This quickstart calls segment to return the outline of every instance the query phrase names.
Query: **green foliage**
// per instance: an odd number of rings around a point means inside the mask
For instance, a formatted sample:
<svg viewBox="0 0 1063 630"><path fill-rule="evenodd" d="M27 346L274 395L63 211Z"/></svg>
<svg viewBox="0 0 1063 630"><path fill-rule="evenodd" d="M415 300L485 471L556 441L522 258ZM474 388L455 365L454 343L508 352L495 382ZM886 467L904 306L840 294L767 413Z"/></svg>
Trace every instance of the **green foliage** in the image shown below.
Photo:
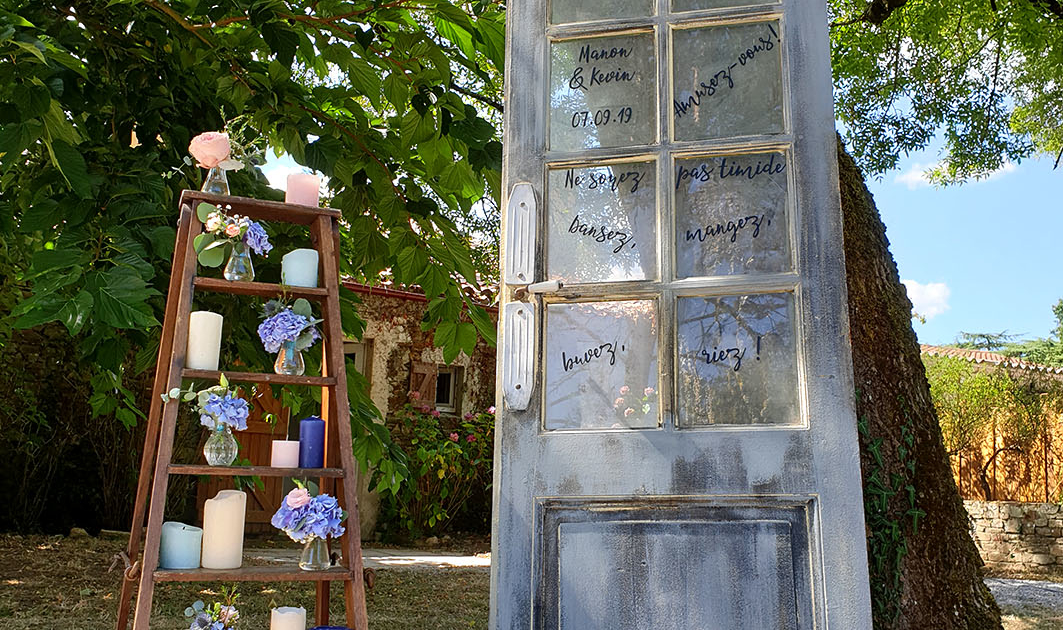
<svg viewBox="0 0 1063 630"><path fill-rule="evenodd" d="M1017 336L1009 333L1005 330L998 333L974 333L961 331L953 345L958 348L984 350L987 351L998 351L1003 349L1017 338Z"/></svg>
<svg viewBox="0 0 1063 630"><path fill-rule="evenodd" d="M914 445L913 420L906 414L897 448L897 456L902 473L887 472L882 452L883 438L871 435L867 416L862 416L858 421L858 430L864 438L865 449L871 460L865 471L864 497L865 519L869 533L868 539L869 563L873 620L875 627L891 627L899 617L904 587L901 581L904 559L908 553L908 536L918 532L919 520L927 515L918 507L915 483L916 471L912 450Z"/></svg>
<svg viewBox="0 0 1063 630"><path fill-rule="evenodd" d="M832 54L837 115L843 124L846 140L863 171L879 174L894 168L903 156L925 148L940 133L944 138L943 159L931 173L935 182L948 183L987 176L1006 162L1043 152L1055 155L1063 148L1063 132L1059 114L1063 106L1063 84L1059 82L1063 59L1063 16L1035 0L912 0L876 4L897 6L883 22L868 15L869 0L830 0Z"/></svg>
<svg viewBox="0 0 1063 630"><path fill-rule="evenodd" d="M267 144L326 175L332 207L342 210L341 273L372 283L389 268L400 282L421 285L433 303L463 303L475 322L486 317L466 301L460 282L475 282L478 270L457 225L499 196L501 149L494 127L462 95L498 94L496 78L503 62L503 9L489 1L424 0L381 3L368 0L231 0L220 4L191 0L113 0L109 2L13 0L0 9L0 224L6 260L14 261L13 282L5 283L0 302L14 307L0 331L60 322L72 337L73 352L92 370L93 410L131 424L141 417L148 398L131 393L125 382L153 366L172 254L177 193L184 188L199 188L203 172L185 165L188 142L196 133L227 128L237 145ZM374 425L371 402L352 388L359 453L368 457L389 449ZM269 359L253 344L253 316L226 318L238 358L249 368L269 366ZM260 171L247 169L228 173L234 193L276 200ZM299 226L268 225L274 245L305 246L306 234ZM468 346L469 327L459 325L440 340L450 354ZM364 326L345 303L344 331L357 336ZM433 325L443 324L450 309L435 309ZM493 330L477 325L474 332L493 341Z"/></svg>
<svg viewBox="0 0 1063 630"><path fill-rule="evenodd" d="M426 406L416 406L412 400L393 419L395 439L406 449L410 463L410 479L397 494L386 497L384 507L385 517L415 537L445 530L452 521L464 512L476 511L476 517L485 518L490 512L489 495L482 492L491 485L493 446L494 413L465 414L464 420L446 417ZM475 504L470 499L487 496L488 502L481 505Z"/></svg>
<svg viewBox="0 0 1063 630"><path fill-rule="evenodd" d="M1002 368L982 368L960 358L923 356L931 395L939 420L946 449L950 455L976 453L995 429L1010 449L1025 449L1044 432L1053 414L1063 408L1063 384L1051 376L1032 371L1013 374Z"/></svg>
<svg viewBox="0 0 1063 630"><path fill-rule="evenodd" d="M1063 367L1063 299L1060 299L1052 309L1056 319L1056 326L1048 338L1037 338L1008 344L1004 350L1007 355L1017 357L1030 362L1055 367Z"/></svg>

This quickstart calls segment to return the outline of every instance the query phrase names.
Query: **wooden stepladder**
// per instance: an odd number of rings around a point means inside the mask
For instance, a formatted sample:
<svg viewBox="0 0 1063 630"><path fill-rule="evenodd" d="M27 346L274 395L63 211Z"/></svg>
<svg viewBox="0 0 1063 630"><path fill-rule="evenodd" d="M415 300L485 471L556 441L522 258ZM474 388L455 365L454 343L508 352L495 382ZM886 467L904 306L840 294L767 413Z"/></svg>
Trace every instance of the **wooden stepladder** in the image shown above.
<svg viewBox="0 0 1063 630"><path fill-rule="evenodd" d="M139 582L133 630L148 630L155 586L159 582L316 581L316 624L328 625L331 581L344 581L347 624L355 630L367 630L367 624L357 496L356 467L353 456L348 393L345 373L339 297L339 211L185 190L182 194L172 271L129 543L124 556L126 567L119 600L117 630L126 630L134 583ZM194 292L214 292L270 298L282 296L282 285L256 282L232 282L221 279L197 277L197 256L192 242L204 227L196 216L196 207L203 201L254 220L307 225L320 261L321 288L285 287L284 295L319 303L324 341L321 377L223 371L230 382L311 386L322 387L321 416L326 422L325 467L319 469L275 468L266 466L224 467L175 463L171 462L179 407L178 401L163 402L160 395L193 378L215 383L223 373L185 368L189 321ZM231 570L168 570L157 567L168 483L170 475L246 476L250 475L319 479L322 491L336 493L337 481L343 490L336 495L348 514L345 537L341 538L342 560L338 565L324 571L305 571L296 566L243 567ZM146 513L147 523L142 559L138 558Z"/></svg>

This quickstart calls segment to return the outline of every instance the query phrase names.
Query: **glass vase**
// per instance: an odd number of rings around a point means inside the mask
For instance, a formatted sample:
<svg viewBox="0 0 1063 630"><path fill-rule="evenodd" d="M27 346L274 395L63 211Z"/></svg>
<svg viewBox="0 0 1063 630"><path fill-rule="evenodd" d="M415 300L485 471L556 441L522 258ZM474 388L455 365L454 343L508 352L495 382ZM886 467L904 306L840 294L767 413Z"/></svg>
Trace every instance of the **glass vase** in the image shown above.
<svg viewBox="0 0 1063 630"><path fill-rule="evenodd" d="M274 367L275 373L282 375L292 375L299 376L304 374L305 370L305 363L302 356L302 352L296 349L296 341L290 341L284 343L278 352Z"/></svg>
<svg viewBox="0 0 1063 630"><path fill-rule="evenodd" d="M255 274L248 246L241 241L235 241L233 245L232 253L226 266L223 274L225 279L231 281L243 281L250 282L254 280Z"/></svg>
<svg viewBox="0 0 1063 630"><path fill-rule="evenodd" d="M209 169L201 191L220 195L230 195L230 190L225 169L216 166Z"/></svg>
<svg viewBox="0 0 1063 630"><path fill-rule="evenodd" d="M299 565L300 569L308 571L327 570L331 565L328 549L325 540L316 536L310 538L305 544L300 558Z"/></svg>
<svg viewBox="0 0 1063 630"><path fill-rule="evenodd" d="M239 448L237 441L228 425L218 424L207 439L204 448L204 455L208 464L212 466L230 466L236 459Z"/></svg>

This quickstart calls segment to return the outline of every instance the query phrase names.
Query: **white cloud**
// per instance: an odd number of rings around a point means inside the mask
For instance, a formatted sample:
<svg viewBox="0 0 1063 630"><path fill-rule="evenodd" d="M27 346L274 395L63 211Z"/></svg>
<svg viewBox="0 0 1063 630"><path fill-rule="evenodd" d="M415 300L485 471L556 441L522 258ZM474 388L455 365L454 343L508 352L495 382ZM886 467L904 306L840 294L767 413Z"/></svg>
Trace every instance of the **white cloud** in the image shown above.
<svg viewBox="0 0 1063 630"><path fill-rule="evenodd" d="M949 301L951 294L949 287L944 283L934 283L922 284L913 280L901 280L907 290L907 294L913 305L913 312L928 320L949 310Z"/></svg>
<svg viewBox="0 0 1063 630"><path fill-rule="evenodd" d="M927 171L934 168L935 164L929 164L913 163L909 170L903 173L898 174L894 179L894 183L903 184L907 186L909 190L915 190L922 187L930 186L931 184L927 176Z"/></svg>
<svg viewBox="0 0 1063 630"><path fill-rule="evenodd" d="M929 179L928 172L936 168L938 163L924 164L916 162L908 170L895 176L894 183L906 185L910 191L933 185ZM1015 163L1007 161L997 170L980 180L973 180L968 183L976 183L996 180L1016 171L1018 167Z"/></svg>

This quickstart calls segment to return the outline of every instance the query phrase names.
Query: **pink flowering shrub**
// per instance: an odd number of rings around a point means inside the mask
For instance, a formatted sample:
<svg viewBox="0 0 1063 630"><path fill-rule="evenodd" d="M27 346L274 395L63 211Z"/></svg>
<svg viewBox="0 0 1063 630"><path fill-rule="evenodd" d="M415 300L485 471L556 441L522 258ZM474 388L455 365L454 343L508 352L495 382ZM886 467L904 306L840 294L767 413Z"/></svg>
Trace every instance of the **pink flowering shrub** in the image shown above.
<svg viewBox="0 0 1063 630"><path fill-rule="evenodd" d="M409 478L397 493L382 497L385 533L402 533L415 537L444 532L459 517L486 526L490 517L490 491L494 420L493 413L466 414L461 418L446 416L424 404L411 391L410 400L391 420L392 437L408 456Z"/></svg>

